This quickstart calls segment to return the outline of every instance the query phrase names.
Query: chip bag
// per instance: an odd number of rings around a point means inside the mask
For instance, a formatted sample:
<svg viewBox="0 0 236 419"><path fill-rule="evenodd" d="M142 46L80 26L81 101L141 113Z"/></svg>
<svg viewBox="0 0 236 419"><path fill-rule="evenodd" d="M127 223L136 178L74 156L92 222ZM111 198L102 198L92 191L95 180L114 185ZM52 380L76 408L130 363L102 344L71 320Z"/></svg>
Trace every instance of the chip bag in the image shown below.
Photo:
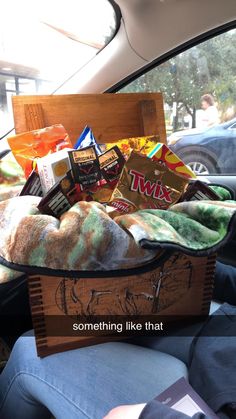
<svg viewBox="0 0 236 419"><path fill-rule="evenodd" d="M72 148L72 145L68 135L64 127L60 124L20 134L8 138L9 147L10 146L14 156L17 161L23 169L25 173L27 179L31 173L36 167L37 159L65 148Z"/></svg>
<svg viewBox="0 0 236 419"><path fill-rule="evenodd" d="M121 151L126 159L128 159L132 151L138 152L147 155L159 141L159 137L157 135L153 135L151 136L147 136L131 138L119 140L118 142L110 143L106 143L106 148L107 150L115 146L115 145L118 146Z"/></svg>
<svg viewBox="0 0 236 419"><path fill-rule="evenodd" d="M82 149L91 146L95 146L96 151L97 155L100 155L102 151L97 142L90 127L86 126L85 127L83 131L80 136L76 142L74 146L74 149Z"/></svg>
<svg viewBox="0 0 236 419"><path fill-rule="evenodd" d="M4 158L0 160L0 182L1 186L7 186L19 184L23 184L25 180L24 173L19 165L15 160L15 159L11 152L4 157Z"/></svg>
<svg viewBox="0 0 236 419"><path fill-rule="evenodd" d="M184 164L184 162L164 144L162 143L157 143L155 147L148 153L148 157L153 158L151 159L156 160L166 165L168 168L177 173L188 178L196 179L196 176L190 168Z"/></svg>

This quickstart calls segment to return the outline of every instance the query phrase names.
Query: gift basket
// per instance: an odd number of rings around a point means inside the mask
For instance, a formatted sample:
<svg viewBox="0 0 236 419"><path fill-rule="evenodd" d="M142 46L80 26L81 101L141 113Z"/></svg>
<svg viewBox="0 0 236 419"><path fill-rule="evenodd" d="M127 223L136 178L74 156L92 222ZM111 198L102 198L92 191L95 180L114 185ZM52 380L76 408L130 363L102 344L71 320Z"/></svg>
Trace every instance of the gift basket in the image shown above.
<svg viewBox="0 0 236 419"><path fill-rule="evenodd" d="M195 175L166 145L164 116L161 93L153 94L124 94L14 97L13 101L16 135L7 139L16 160L24 171L26 181L20 192L16 191L15 196L0 202L1 221L0 230L1 251L0 258L2 269L27 274L31 309L38 352L39 356L122 337L109 326L118 322L145 317L149 320L164 316L173 319L177 317L207 315L209 311L217 250L228 240L233 230L236 205L229 193L223 189L210 187L196 179ZM94 318L99 326L83 333L87 323L94 325Z"/></svg>

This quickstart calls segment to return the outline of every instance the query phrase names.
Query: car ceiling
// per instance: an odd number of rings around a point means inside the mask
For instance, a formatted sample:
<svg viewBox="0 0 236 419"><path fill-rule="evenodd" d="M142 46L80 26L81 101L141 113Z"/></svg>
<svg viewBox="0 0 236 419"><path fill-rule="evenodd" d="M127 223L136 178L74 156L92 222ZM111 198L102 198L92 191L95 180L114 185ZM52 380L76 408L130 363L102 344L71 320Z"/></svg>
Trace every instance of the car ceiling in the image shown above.
<svg viewBox="0 0 236 419"><path fill-rule="evenodd" d="M120 0L115 0L121 11L121 22L119 30L111 42L92 60L57 91L57 93L95 93L104 92L128 76L160 57L187 42L203 34L228 23L236 20L236 0Z"/></svg>

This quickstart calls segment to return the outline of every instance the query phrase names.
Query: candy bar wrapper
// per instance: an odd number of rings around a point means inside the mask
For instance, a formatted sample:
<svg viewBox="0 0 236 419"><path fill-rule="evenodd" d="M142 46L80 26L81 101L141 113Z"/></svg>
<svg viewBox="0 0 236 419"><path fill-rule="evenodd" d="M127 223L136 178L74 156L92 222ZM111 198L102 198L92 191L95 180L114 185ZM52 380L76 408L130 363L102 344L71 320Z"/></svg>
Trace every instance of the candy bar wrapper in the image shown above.
<svg viewBox="0 0 236 419"><path fill-rule="evenodd" d="M198 180L189 185L185 193L181 196L180 201L181 202L186 201L207 200L220 200L220 197L211 189L205 184Z"/></svg>
<svg viewBox="0 0 236 419"><path fill-rule="evenodd" d="M38 174L35 170L33 170L27 180L22 190L19 195L22 196L29 195L33 196L37 196L41 197L43 196L43 192L41 183L40 178Z"/></svg>
<svg viewBox="0 0 236 419"><path fill-rule="evenodd" d="M110 200L114 190L117 184L117 181L111 182L107 182L103 179L100 181L88 188L84 188L80 185L81 192L80 192L78 201L84 200L82 201L95 201L104 204L108 203Z"/></svg>
<svg viewBox="0 0 236 419"><path fill-rule="evenodd" d="M99 156L99 161L101 172L103 177L108 183L111 182L117 181L119 178L125 163L125 159L123 155L117 146L115 146Z"/></svg>
<svg viewBox="0 0 236 419"><path fill-rule="evenodd" d="M38 206L39 211L44 214L51 215L58 218L66 211L70 209L73 205L81 199L81 190L80 186L75 184L71 171L69 171L59 182L50 189L46 196L42 198Z"/></svg>
<svg viewBox="0 0 236 419"><path fill-rule="evenodd" d="M108 143L106 144L107 150L114 146L114 145L118 146L120 150L126 159L126 161L129 157L132 151L138 152L143 154L146 155L150 152L159 140L159 136L155 135L151 136L147 136L131 138L119 140L118 142L112 143Z"/></svg>
<svg viewBox="0 0 236 419"><path fill-rule="evenodd" d="M105 205L105 207L106 211L110 218L114 219L116 217L121 215L120 210L119 212L116 208L109 205Z"/></svg>
<svg viewBox="0 0 236 419"><path fill-rule="evenodd" d="M86 126L78 139L74 146L74 149L80 149L85 148L91 146L95 146L96 151L99 156L102 152L102 151L100 147L97 143L92 131L90 127Z"/></svg>
<svg viewBox="0 0 236 419"><path fill-rule="evenodd" d="M168 148L165 144L161 143L159 143L155 145L155 147L148 153L148 157L163 163L164 164L170 169L175 172L179 174L188 178L196 179L196 176L192 170L186 166L180 158Z"/></svg>
<svg viewBox="0 0 236 419"><path fill-rule="evenodd" d="M39 175L42 187L43 193L44 195L56 184L62 179L71 168L68 153L68 149L64 149L57 152L53 153L41 158L37 159L37 168Z"/></svg>
<svg viewBox="0 0 236 419"><path fill-rule="evenodd" d="M156 208L161 209L166 209L170 206L178 201L188 184L188 180L182 176L178 175L159 163L132 151L130 158L125 165L119 181L115 189L109 204L121 212L127 213L135 211L138 209Z"/></svg>
<svg viewBox="0 0 236 419"><path fill-rule="evenodd" d="M98 157L96 151L95 146L91 146L78 150L68 151L72 170L75 182L79 184L84 188L88 187L88 188L92 185L96 184L101 178L101 174Z"/></svg>

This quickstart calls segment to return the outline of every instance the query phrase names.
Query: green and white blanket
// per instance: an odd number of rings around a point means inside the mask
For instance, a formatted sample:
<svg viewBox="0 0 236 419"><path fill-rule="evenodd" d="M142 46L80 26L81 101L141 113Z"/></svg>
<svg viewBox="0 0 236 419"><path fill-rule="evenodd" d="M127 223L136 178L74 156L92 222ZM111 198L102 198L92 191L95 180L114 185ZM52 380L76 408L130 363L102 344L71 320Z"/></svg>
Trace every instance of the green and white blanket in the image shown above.
<svg viewBox="0 0 236 419"><path fill-rule="evenodd" d="M77 272L82 271L106 271L131 268L139 266L153 259L160 249L168 249L179 250L195 256L202 256L215 252L228 241L236 228L236 201L201 201L185 202L174 205L168 210L142 210L130 215L122 215L112 220L108 215L102 205L94 202L79 202L61 216L60 220L50 216L40 214L37 208L40 198L29 196L17 196L7 199L4 191L4 199L0 204L0 279L0 283L11 280L21 275L23 271L33 273L39 269L51 269L56 274L63 271ZM230 195L226 190L221 190L223 196L230 199ZM223 188L218 188L217 193Z"/></svg>

